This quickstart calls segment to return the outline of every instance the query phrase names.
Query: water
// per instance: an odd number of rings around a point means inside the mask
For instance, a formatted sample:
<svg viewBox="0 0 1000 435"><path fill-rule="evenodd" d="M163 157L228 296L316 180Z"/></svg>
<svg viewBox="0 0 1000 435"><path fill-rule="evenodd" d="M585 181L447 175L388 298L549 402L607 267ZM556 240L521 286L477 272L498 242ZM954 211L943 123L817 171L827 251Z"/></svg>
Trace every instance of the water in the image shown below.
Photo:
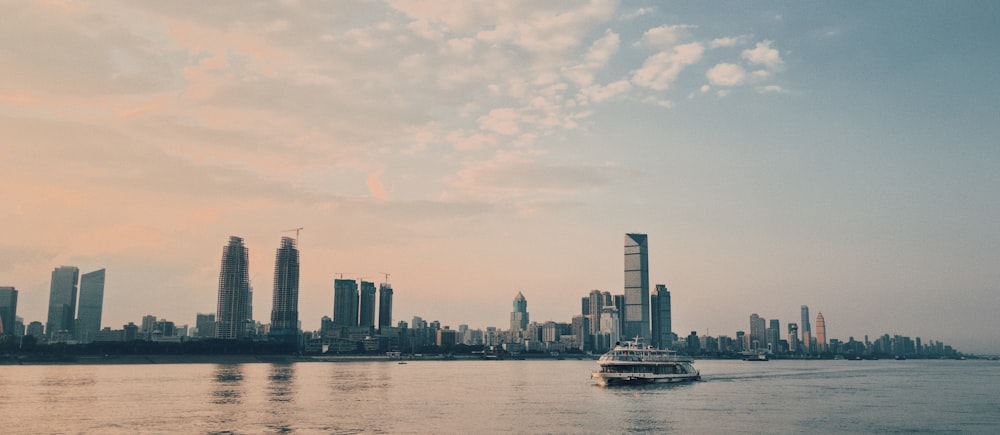
<svg viewBox="0 0 1000 435"><path fill-rule="evenodd" d="M605 388L596 386L590 378L594 361L416 361L403 365L390 362L341 363L0 366L0 433L416 433L626 433L631 432L726 433L997 433L1000 427L1000 364L994 361L892 360L868 361L774 361L759 363L702 360L695 362L705 381L687 384Z"/></svg>

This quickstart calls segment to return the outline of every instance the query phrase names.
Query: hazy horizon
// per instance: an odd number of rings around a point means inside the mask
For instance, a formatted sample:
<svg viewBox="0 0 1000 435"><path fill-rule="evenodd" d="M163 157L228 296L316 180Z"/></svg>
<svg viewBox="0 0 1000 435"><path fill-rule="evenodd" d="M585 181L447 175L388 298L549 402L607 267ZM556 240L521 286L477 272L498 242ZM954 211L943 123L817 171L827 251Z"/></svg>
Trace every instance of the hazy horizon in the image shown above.
<svg viewBox="0 0 1000 435"><path fill-rule="evenodd" d="M0 30L0 168L1 224L0 285L18 288L18 316L45 323L51 271L61 265L107 270L102 326L116 328L150 314L194 327L195 313L215 312L221 252L230 235L242 237L249 251L255 320L270 318L274 256L285 230L301 227L300 321L310 331L333 311L333 281L338 274L382 283L386 272L394 288L393 323L417 316L451 325L508 327L513 297L523 292L532 321L569 321L591 289L623 292L623 233L649 234L650 285L665 284L671 292L674 332L729 336L747 328L751 314L797 324L801 304L825 316L829 339L889 333L945 342L966 353L1000 353L995 317L1000 310L1000 123L1000 86L994 78L1000 58L994 3L887 2L846 4L574 1L555 4L400 0L383 2L133 3L24 2L0 6L7 23Z"/></svg>

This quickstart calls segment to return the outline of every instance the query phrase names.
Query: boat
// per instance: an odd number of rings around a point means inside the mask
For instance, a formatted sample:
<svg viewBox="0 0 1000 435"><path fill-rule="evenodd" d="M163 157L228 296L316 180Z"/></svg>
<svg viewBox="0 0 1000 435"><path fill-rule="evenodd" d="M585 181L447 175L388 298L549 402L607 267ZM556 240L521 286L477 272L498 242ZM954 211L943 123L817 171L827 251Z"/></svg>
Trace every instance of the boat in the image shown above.
<svg viewBox="0 0 1000 435"><path fill-rule="evenodd" d="M758 353L760 354L752 355L746 355L743 357L743 361L758 362L765 362L769 360L766 353Z"/></svg>
<svg viewBox="0 0 1000 435"><path fill-rule="evenodd" d="M643 344L640 338L634 340L616 344L614 348L600 357L597 362L599 369L592 372L592 379L597 380L599 385L604 386L650 383L672 383L701 380L700 372L693 367L693 362L691 358L678 356L675 351L658 349Z"/></svg>

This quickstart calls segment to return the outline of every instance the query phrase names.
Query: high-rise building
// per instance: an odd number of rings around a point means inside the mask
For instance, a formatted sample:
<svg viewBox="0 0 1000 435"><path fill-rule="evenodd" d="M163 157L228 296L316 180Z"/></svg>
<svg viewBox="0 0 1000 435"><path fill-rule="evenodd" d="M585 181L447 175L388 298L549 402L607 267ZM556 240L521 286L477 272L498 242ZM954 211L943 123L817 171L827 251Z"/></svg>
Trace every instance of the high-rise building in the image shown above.
<svg viewBox="0 0 1000 435"><path fill-rule="evenodd" d="M780 321L777 319L770 319L768 327L766 331L767 347L772 353L776 353L780 351Z"/></svg>
<svg viewBox="0 0 1000 435"><path fill-rule="evenodd" d="M376 300L376 289L374 283L361 280L359 306L360 310L359 315L359 326L371 328L375 326Z"/></svg>
<svg viewBox="0 0 1000 435"><path fill-rule="evenodd" d="M70 266L61 266L54 269L51 276L51 280L47 321L45 327L45 331L50 340L61 341L73 338L79 275L79 268Z"/></svg>
<svg viewBox="0 0 1000 435"><path fill-rule="evenodd" d="M379 285L379 314L378 325L379 329L392 327L392 309L393 289L389 283L386 282Z"/></svg>
<svg viewBox="0 0 1000 435"><path fill-rule="evenodd" d="M289 237L282 237L279 247L276 252L271 320L269 335L272 339L290 342L297 342L299 317L298 312L299 277L299 254L296 244L296 240Z"/></svg>
<svg viewBox="0 0 1000 435"><path fill-rule="evenodd" d="M105 283L105 268L92 272L86 273L81 276L79 292L79 304L77 316L76 333L77 340L83 343L93 342L101 328L101 324L103 308L103 299Z"/></svg>
<svg viewBox="0 0 1000 435"><path fill-rule="evenodd" d="M798 325L795 323L788 323L787 327L788 329L788 336L787 340L789 345L789 352L798 352L800 349L798 337Z"/></svg>
<svg viewBox="0 0 1000 435"><path fill-rule="evenodd" d="M750 343L750 350L754 351L763 349L767 346L766 331L766 320L755 313L750 316L750 333L749 337Z"/></svg>
<svg viewBox="0 0 1000 435"><path fill-rule="evenodd" d="M825 320L821 312L819 312L816 319L816 334L817 352L826 352L826 333Z"/></svg>
<svg viewBox="0 0 1000 435"><path fill-rule="evenodd" d="M527 311L527 303L525 298L520 291L513 301L513 310L510 317L510 327L511 331L525 331L529 322L529 315Z"/></svg>
<svg viewBox="0 0 1000 435"><path fill-rule="evenodd" d="M801 309L801 323L800 327L802 332L802 348L805 353L809 353L811 349L810 344L812 335L811 331L809 315L809 310L808 306L802 304Z"/></svg>
<svg viewBox="0 0 1000 435"><path fill-rule="evenodd" d="M624 337L639 337L649 342L650 338L650 308L648 257L647 234L626 234L624 249L624 297L625 301L624 312Z"/></svg>
<svg viewBox="0 0 1000 435"><path fill-rule="evenodd" d="M196 313L196 336L200 338L214 338L216 335L216 317L215 313L206 313L208 314Z"/></svg>
<svg viewBox="0 0 1000 435"><path fill-rule="evenodd" d="M670 293L664 284L657 284L655 290L651 297L651 332L652 338L651 345L661 349L666 349L670 347L673 341L672 335Z"/></svg>
<svg viewBox="0 0 1000 435"><path fill-rule="evenodd" d="M358 286L356 280L344 279L335 279L334 292L334 311L333 322L336 327L358 327L358 322L359 305L358 302Z"/></svg>
<svg viewBox="0 0 1000 435"><path fill-rule="evenodd" d="M15 324L17 317L16 313L17 309L17 303L18 291L13 287L0 287L0 335L6 334L11 335L15 333Z"/></svg>
<svg viewBox="0 0 1000 435"><path fill-rule="evenodd" d="M253 325L250 308L251 304L251 294L248 270L248 252L241 237L231 236L228 245L223 248L221 262L218 295L216 337L222 339L240 339L249 337L250 329Z"/></svg>

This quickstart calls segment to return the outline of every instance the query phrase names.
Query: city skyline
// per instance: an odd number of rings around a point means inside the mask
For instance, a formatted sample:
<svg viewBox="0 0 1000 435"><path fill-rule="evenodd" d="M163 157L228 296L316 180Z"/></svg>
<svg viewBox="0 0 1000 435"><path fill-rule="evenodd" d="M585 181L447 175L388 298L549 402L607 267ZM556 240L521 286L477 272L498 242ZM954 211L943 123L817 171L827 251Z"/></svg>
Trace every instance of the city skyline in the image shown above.
<svg viewBox="0 0 1000 435"><path fill-rule="evenodd" d="M1000 216L999 127L1000 85L992 78L1000 60L993 4L742 4L728 9L705 3L583 1L503 7L497 4L402 0L331 5L282 2L238 9L222 4L17 3L1 7L9 22L0 32L0 131L3 135L0 227L12 229L0 242L0 285L18 289L18 315L46 323L51 270L62 265L106 270L102 324L115 327L150 313L191 324L194 314L217 311L219 248L232 233L245 238L258 320L271 313L271 252L287 228L301 228L300 321L312 330L333 304L330 288L337 272L374 281L391 272L396 321L415 314L454 323L506 325L511 293L530 294L533 319L572 319L579 296L595 289L622 293L621 233L650 234L648 280L670 288L675 331L731 331L743 329L748 312L795 322L801 303L822 311L836 337L891 330L940 339L968 352L1000 352L1000 335L990 321L998 310Z"/></svg>

